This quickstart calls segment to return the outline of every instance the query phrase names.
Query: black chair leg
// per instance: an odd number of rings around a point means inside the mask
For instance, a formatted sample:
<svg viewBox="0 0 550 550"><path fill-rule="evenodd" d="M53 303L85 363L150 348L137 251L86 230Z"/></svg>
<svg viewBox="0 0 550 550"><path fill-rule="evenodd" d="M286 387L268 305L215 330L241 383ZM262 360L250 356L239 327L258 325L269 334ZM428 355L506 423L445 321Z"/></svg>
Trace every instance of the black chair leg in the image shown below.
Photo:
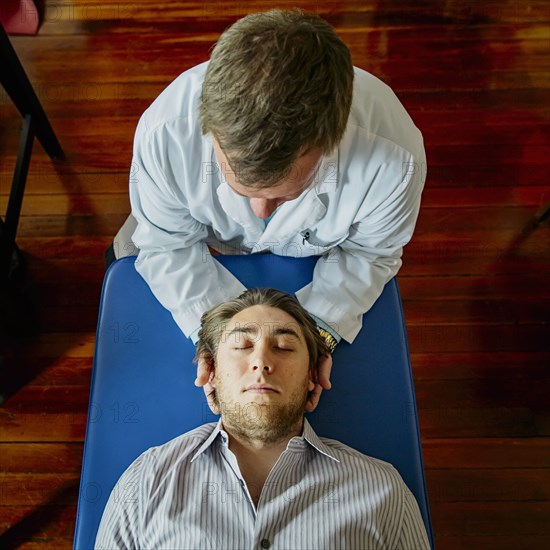
<svg viewBox="0 0 550 550"><path fill-rule="evenodd" d="M24 121L19 144L19 149L6 214L5 221L2 225L1 239L0 244L0 265L1 273L6 277L11 278L16 271L21 273L15 269L19 263L19 254L16 247L15 240L26 183L26 179L31 157L34 138L34 134L33 121L31 115L26 115Z"/></svg>
<svg viewBox="0 0 550 550"><path fill-rule="evenodd" d="M539 209L535 215L535 219L538 224L540 224L544 222L550 215L550 201L549 201Z"/></svg>
<svg viewBox="0 0 550 550"><path fill-rule="evenodd" d="M63 158L63 152L51 125L31 84L3 27L0 24L0 82L23 117L30 113L33 118L36 136L49 156L58 159Z"/></svg>
<svg viewBox="0 0 550 550"><path fill-rule="evenodd" d="M0 279L12 278L16 273L21 277L22 270L16 267L21 264L18 260L21 256L15 243L16 236L34 138L36 136L49 156L56 159L65 158L62 149L34 90L1 23L0 26L0 82L24 119L18 154L5 221L0 224Z"/></svg>

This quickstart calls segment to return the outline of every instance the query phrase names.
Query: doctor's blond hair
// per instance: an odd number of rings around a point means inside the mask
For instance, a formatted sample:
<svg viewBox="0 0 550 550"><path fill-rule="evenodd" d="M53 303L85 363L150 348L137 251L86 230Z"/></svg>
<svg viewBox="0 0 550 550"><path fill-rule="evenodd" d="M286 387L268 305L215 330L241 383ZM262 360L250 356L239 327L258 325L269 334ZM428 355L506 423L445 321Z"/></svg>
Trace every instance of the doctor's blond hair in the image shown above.
<svg viewBox="0 0 550 550"><path fill-rule="evenodd" d="M202 87L199 110L202 133L213 136L217 140L240 184L256 188L264 188L274 186L290 174L296 158L312 149L319 149L324 154L330 154L338 144L344 134L352 103L354 70L349 49L328 22L315 14L306 13L299 9L275 10L251 14L237 21L222 34L213 49Z"/></svg>

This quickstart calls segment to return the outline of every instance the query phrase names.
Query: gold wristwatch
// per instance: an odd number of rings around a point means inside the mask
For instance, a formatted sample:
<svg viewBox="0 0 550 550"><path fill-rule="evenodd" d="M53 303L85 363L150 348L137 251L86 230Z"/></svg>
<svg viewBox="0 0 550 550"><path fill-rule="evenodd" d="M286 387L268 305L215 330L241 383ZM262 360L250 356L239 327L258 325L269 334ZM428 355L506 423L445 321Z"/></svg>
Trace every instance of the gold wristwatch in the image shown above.
<svg viewBox="0 0 550 550"><path fill-rule="evenodd" d="M337 341L331 333L324 329L318 326L317 327L320 335L322 336L326 343L328 347L331 354L332 354L338 343Z"/></svg>

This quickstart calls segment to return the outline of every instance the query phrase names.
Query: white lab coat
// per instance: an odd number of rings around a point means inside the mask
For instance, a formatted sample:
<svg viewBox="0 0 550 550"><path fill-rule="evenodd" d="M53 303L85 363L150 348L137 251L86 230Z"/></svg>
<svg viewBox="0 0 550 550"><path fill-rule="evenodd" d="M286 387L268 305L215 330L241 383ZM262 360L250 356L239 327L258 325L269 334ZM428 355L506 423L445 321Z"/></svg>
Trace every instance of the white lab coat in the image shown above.
<svg viewBox="0 0 550 550"><path fill-rule="evenodd" d="M217 304L237 296L246 288L209 253L207 244L227 255L265 252L296 257L323 255L316 263L312 282L297 292L297 298L310 313L327 323L348 342L352 342L361 328L362 316L373 305L385 285L400 269L403 246L411 239L418 213L425 174L425 157L422 136L391 89L371 74L356 68L352 109L343 139L333 153L324 157L314 182L301 196L280 206L268 224L253 214L247 198L238 195L228 186L216 163L211 136L202 136L198 116L198 104L207 62L183 73L163 91L142 116L136 129L130 183L131 212L139 223L132 240L139 249L136 267L159 301L168 309L183 332L188 336L199 327L202 312Z"/></svg>

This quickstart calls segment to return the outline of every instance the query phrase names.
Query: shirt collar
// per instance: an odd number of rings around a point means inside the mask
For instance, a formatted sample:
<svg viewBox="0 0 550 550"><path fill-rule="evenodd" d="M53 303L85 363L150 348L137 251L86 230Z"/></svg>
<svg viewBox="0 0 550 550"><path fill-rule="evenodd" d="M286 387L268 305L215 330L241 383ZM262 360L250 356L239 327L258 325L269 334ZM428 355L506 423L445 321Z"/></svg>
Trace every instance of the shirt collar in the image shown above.
<svg viewBox="0 0 550 550"><path fill-rule="evenodd" d="M221 418L220 418L214 428L214 429L210 435L203 443L192 457L191 462L193 462L200 455L209 447L210 447L223 430L222 431L222 427ZM224 432L223 432L226 439L228 435ZM225 440L224 443L228 443Z"/></svg>
<svg viewBox="0 0 550 550"><path fill-rule="evenodd" d="M322 454L335 461L340 462L336 456L328 446L319 438L306 418L304 418L304 423L302 435L293 437L289 442L286 450L304 451L306 447L306 443ZM198 449L190 461L192 462L202 454L206 449L210 447L215 440L220 437L224 446L228 447L228 434L223 430L221 418L220 418L209 436Z"/></svg>
<svg viewBox="0 0 550 550"><path fill-rule="evenodd" d="M332 450L319 438L310 424L306 418L304 418L304 425L303 432L301 437L293 437L289 443L289 447L293 441L302 439L306 441L319 452L323 454L337 462L340 462Z"/></svg>

